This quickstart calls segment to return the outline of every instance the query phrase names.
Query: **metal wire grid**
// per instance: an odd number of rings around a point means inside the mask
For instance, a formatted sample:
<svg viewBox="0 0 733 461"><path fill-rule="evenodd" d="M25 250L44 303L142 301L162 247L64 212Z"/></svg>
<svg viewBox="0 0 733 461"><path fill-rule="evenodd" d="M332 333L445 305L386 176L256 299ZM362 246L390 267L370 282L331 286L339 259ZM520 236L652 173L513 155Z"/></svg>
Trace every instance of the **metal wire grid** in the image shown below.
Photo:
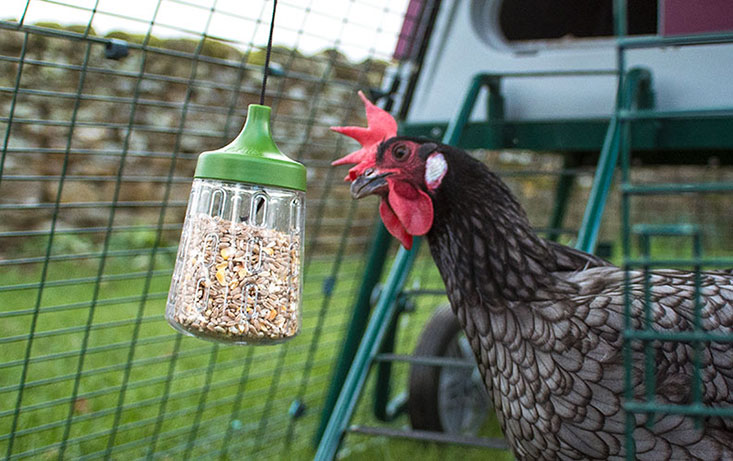
<svg viewBox="0 0 733 461"><path fill-rule="evenodd" d="M0 314L6 327L0 340L4 352L0 368L0 448L10 460L38 456L62 458L283 456L307 452L330 366L347 318L345 311L362 267L344 256L362 252L372 220L372 204L353 204L328 162L349 148L326 132L327 125L363 123L355 91L379 84L387 55L370 48L365 61L355 66L336 51L305 56L299 52L299 42L323 33L306 28L318 5L281 2L279 14L297 14L303 20L289 47L276 48L272 58L280 67L271 78L266 102L273 107L274 136L281 148L309 167L309 187L304 330L298 340L273 348L225 348L178 336L164 324L162 312L196 154L229 142L241 125L248 103L255 102L262 68L257 61L271 4L240 14L224 2L160 1L150 18L105 11L100 2L26 1L19 19L0 21L0 120L4 125L0 175ZM33 8L48 6L76 11L89 22L75 28L25 22ZM196 8L209 19L199 32L158 22L155 16L167 6ZM95 18L103 15L148 26L143 35L94 35ZM403 15L387 2L349 2L381 14L377 34L395 37L399 31L383 24L400 23ZM233 17L253 38L235 43L212 32L217 16ZM320 37L327 46L340 50L344 27L356 26L348 10L336 21L344 26ZM129 56L118 60L104 59L111 46L110 37L126 38ZM155 33L163 25L193 40L161 39Z"/></svg>
<svg viewBox="0 0 733 461"><path fill-rule="evenodd" d="M733 182L729 169L717 174L719 181L711 181L703 175L680 177L671 180L667 175L662 182L634 174L630 144L630 128L635 122L663 119L732 119L733 107L720 107L708 109L668 111L638 110L621 110L627 103L622 95L615 116L621 125L618 145L621 155L621 196L623 261L627 274L625 293L625 325L623 351L625 374L624 409L626 413L625 436L626 460L637 459L634 433L638 414L651 426L658 414L677 414L695 417L698 428L704 417L733 418L733 408L707 405L703 402L701 345L712 342L733 342L733 335L728 331L702 331L702 292L700 270L729 270L733 265L729 212ZM652 325L650 272L661 267L675 267L695 271L693 331L657 332ZM690 342L694 351L690 387L689 401L683 404L665 404L657 398L656 376L657 372L656 349L666 342ZM635 49L652 49L670 45L689 46L733 43L733 34L725 33L694 36L627 38L626 31L628 9L626 0L615 0L615 9L618 65L623 76L629 52ZM629 282L631 270L642 270L645 278L642 328L632 327L632 288ZM658 208L665 201L673 201L678 208L661 223L652 221L647 210ZM644 395L640 398L635 394L632 382L634 370L639 370L644 386ZM634 364L633 351L639 343L643 348L643 359ZM710 215L717 216L718 222L707 219ZM638 250L635 241L638 237Z"/></svg>

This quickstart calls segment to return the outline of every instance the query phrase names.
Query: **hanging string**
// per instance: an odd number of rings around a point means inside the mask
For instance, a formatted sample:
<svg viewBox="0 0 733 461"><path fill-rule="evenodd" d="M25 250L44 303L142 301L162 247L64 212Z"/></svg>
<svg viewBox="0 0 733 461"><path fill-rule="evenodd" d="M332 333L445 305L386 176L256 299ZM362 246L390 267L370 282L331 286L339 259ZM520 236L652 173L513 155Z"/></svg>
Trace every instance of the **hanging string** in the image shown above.
<svg viewBox="0 0 733 461"><path fill-rule="evenodd" d="M260 105L264 105L265 92L266 88L269 66L272 45L274 26L275 16L277 4L277 0L274 0L273 4L273 8L271 21L268 41L266 50L266 54L264 68L262 85L260 97Z"/></svg>

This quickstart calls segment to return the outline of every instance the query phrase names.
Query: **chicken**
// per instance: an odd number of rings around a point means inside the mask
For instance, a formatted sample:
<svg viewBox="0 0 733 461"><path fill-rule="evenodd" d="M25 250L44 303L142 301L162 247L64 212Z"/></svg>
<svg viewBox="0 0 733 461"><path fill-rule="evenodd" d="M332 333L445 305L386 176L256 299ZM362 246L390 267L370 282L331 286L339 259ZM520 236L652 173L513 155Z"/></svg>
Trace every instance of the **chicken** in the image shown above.
<svg viewBox="0 0 733 461"><path fill-rule="evenodd" d="M425 235L445 285L449 301L470 343L505 436L517 460L592 459L621 459L626 458L625 423L631 423L637 460L693 459L704 460L733 459L733 420L715 416L702 417L698 426L692 417L665 413L628 415L623 411L625 374L623 365L624 295L625 271L602 259L540 238L532 229L524 211L505 184L483 164L457 148L423 139L397 136L393 118L361 96L367 108L368 128L338 127L334 130L357 139L364 147L334 164L355 163L346 179L352 181L351 194L356 199L371 195L381 196L380 215L389 232L409 249L415 236ZM677 270L657 270L650 274L651 323L659 333L694 330L695 274ZM692 401L695 347L691 342L653 341L657 404L685 404ZM733 408L733 344L729 342L701 342L701 399L706 408ZM721 271L700 273L701 329L733 335L733 274ZM644 347L640 340L632 343L630 378L635 401L645 399ZM643 329L644 273L630 271L631 328Z"/></svg>

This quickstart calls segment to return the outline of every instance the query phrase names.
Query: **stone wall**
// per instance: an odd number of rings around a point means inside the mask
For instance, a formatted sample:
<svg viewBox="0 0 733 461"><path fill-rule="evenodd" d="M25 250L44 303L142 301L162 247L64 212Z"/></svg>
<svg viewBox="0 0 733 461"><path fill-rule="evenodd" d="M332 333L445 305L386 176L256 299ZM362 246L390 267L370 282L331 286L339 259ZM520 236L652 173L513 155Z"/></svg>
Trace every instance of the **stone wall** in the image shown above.
<svg viewBox="0 0 733 461"><path fill-rule="evenodd" d="M109 221L112 201L118 196L113 226L154 224L158 218L169 174L173 179L165 222L181 223L197 154L227 144L241 128L248 104L258 102L265 51L258 48L245 52L222 43L206 40L201 48L196 40L149 38L145 52L140 46L146 38L118 32L97 38L92 30L88 39L83 39L84 28L39 24L39 33L30 33L24 50L22 32L0 29L0 140L8 139L0 183L0 230L48 230L62 174L61 210L58 217L60 228L105 227ZM352 62L333 49L307 57L294 50L275 47L272 52L273 74L269 77L266 104L273 106L273 134L281 150L307 164L309 177L309 222L313 223L314 213L325 213L334 219L321 222L321 231L336 236L351 203L341 182L342 170L335 172L327 164L355 146L328 130L329 125L363 124L363 110L355 91L379 86L387 63L379 61ZM129 43L129 56L117 60L105 58L105 44L112 37ZM374 210L373 203L366 203L359 215L366 235ZM12 117L11 131L5 131Z"/></svg>

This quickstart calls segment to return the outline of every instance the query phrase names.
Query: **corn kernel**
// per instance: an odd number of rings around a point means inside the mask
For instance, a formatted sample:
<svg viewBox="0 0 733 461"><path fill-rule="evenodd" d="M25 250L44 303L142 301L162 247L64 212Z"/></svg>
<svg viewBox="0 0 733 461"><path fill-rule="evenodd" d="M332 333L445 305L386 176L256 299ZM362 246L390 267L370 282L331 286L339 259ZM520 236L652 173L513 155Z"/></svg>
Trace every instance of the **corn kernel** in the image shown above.
<svg viewBox="0 0 733 461"><path fill-rule="evenodd" d="M223 267L222 269L217 270L216 274L215 275L220 284L224 285L225 283L225 275Z"/></svg>

